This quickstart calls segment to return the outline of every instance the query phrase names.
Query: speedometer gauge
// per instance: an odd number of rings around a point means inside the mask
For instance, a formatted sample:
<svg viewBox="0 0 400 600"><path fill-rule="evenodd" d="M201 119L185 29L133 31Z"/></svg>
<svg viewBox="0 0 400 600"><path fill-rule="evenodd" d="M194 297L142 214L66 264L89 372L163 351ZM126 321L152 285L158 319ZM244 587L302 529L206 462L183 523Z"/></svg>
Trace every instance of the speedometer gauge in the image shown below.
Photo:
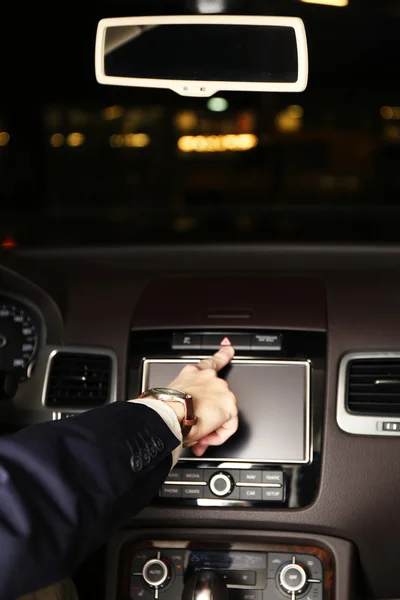
<svg viewBox="0 0 400 600"><path fill-rule="evenodd" d="M33 320L26 309L16 303L2 303L0 300L0 372L14 373L20 381L25 379L27 374L27 370L33 359L38 345L38 334L37 329Z"/></svg>

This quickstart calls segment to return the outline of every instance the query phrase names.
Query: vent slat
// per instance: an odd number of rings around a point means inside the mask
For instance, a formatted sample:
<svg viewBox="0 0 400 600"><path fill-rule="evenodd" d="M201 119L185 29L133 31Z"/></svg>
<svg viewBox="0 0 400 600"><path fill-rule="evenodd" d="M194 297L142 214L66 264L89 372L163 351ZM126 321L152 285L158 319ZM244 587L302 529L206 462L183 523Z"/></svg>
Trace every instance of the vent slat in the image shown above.
<svg viewBox="0 0 400 600"><path fill-rule="evenodd" d="M110 401L112 373L112 360L110 356L67 352L58 352L52 359L47 383L46 396L46 405L52 408L88 409L105 404Z"/></svg>
<svg viewBox="0 0 400 600"><path fill-rule="evenodd" d="M368 359L353 360L349 363L347 381L347 407L350 412L360 414L377 416L381 415L400 416L400 359L381 359L374 358Z"/></svg>

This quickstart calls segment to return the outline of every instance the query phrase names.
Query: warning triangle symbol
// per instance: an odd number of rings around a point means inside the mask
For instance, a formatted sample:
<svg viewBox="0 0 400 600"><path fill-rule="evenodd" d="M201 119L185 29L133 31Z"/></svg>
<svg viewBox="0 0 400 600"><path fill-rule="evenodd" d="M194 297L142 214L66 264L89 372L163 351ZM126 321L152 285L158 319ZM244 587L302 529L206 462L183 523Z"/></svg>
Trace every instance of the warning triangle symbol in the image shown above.
<svg viewBox="0 0 400 600"><path fill-rule="evenodd" d="M230 346L232 345L228 337L223 337L225 338L221 341L220 345L223 346Z"/></svg>

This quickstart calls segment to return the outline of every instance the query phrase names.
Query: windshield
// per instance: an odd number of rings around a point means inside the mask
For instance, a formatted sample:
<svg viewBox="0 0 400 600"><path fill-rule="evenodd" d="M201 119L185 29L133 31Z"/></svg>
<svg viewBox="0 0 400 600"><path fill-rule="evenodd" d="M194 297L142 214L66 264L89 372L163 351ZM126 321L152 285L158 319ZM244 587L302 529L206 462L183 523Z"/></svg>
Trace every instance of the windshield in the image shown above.
<svg viewBox="0 0 400 600"><path fill-rule="evenodd" d="M334 7L282 0L267 13L264 2L235 3L238 13L247 14L246 6L261 14L287 14L304 18L309 44L310 72L308 89L301 94L223 93L211 99L186 98L169 91L100 86L94 78L94 39L99 18L139 13L132 2L119 12L110 10L86 16L60 11L50 19L24 18L15 11L7 16L7 26L1 37L2 93L0 99L0 239L23 246L115 245L244 242L400 242L399 194L400 190L400 11L396 2L348 0L348 6ZM142 14L161 14L167 5L153 2L150 8L138 3Z"/></svg>

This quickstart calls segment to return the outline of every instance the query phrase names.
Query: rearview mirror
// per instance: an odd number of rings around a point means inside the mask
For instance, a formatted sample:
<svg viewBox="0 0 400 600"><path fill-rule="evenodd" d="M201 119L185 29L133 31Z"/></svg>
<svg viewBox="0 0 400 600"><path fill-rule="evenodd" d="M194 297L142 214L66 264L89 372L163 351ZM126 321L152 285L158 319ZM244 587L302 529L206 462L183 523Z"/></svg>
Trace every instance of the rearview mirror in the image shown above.
<svg viewBox="0 0 400 600"><path fill-rule="evenodd" d="M301 92L306 88L308 79L308 56L306 35L303 20L293 17L238 16L215 15L193 15L185 16L131 17L102 19L97 28L95 55L96 78L99 84L170 89L182 95L209 97L220 91Z"/></svg>

